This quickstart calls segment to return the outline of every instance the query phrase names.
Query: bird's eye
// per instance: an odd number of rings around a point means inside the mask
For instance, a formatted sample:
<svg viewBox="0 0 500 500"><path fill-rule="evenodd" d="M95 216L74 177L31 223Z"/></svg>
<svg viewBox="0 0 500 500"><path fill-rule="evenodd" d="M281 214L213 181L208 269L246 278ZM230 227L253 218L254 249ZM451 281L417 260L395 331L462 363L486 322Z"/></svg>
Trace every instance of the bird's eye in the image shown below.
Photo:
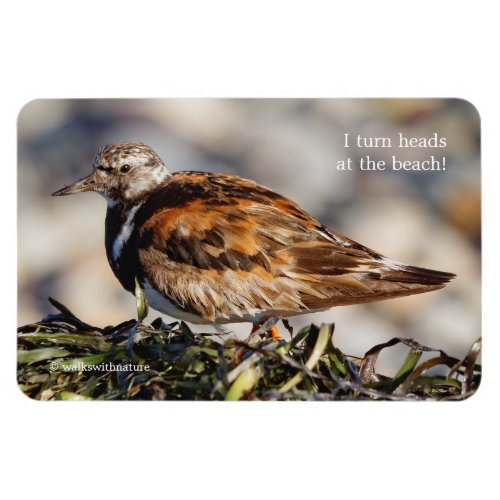
<svg viewBox="0 0 500 500"><path fill-rule="evenodd" d="M131 165L125 164L121 166L119 170L120 170L121 173L125 173L129 172L131 167L129 166Z"/></svg>

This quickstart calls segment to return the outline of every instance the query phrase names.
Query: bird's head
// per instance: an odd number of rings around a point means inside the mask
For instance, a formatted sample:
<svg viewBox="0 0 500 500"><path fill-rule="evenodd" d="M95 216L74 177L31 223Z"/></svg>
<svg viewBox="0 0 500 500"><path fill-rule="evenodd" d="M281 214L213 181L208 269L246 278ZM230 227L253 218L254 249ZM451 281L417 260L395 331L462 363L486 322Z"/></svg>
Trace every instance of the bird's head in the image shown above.
<svg viewBox="0 0 500 500"><path fill-rule="evenodd" d="M60 196L92 191L102 194L106 198L109 207L118 204L133 204L138 202L163 183L170 175L164 163L151 148L141 143L126 142L118 144L107 144L95 157L91 174L52 194L54 196Z"/></svg>

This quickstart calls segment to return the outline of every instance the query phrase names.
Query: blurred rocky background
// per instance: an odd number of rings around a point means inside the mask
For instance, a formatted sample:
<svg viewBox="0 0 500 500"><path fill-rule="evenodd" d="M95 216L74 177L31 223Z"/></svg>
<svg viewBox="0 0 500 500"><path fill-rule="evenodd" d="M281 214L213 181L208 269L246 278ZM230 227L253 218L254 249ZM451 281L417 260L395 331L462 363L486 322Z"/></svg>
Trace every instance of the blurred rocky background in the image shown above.
<svg viewBox="0 0 500 500"><path fill-rule="evenodd" d="M336 322L336 344L345 352L356 355L395 336L413 337L425 344L444 349L451 355L462 356L480 333L481 276L480 263L480 141L479 118L473 106L462 100L420 99L107 99L99 100L38 100L28 103L20 112L18 123L18 324L30 323L53 311L46 297L55 297L88 323L104 326L118 323L135 316L135 298L123 290L109 268L104 251L105 201L95 193L62 198L50 198L50 193L88 173L94 156L106 142L138 141L149 145L161 156L171 170L204 170L235 173L253 179L292 199L331 228L392 258L407 263L455 273L459 276L446 289L432 293L371 304L335 308L327 312L291 319L292 325L297 328L309 322ZM403 160L427 159L431 154L448 159L445 172L385 172L337 171L336 163L350 155L355 162L363 154L390 162L392 154ZM448 139L446 149L377 148L362 151L343 148L344 134L395 138L398 131L409 137L430 137L435 133ZM242 324L227 327L239 336L246 336L251 326ZM388 370L397 360L380 360ZM151 319L159 315L152 310Z"/></svg>

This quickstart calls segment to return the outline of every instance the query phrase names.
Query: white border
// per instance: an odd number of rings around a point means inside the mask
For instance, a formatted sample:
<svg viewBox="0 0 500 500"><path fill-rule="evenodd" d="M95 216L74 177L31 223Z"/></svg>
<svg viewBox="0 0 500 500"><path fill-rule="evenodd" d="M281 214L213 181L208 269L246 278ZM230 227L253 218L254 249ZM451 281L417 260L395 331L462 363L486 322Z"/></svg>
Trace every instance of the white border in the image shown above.
<svg viewBox="0 0 500 500"><path fill-rule="evenodd" d="M492 73L497 65L498 30L496 14L477 2L443 1L439 2L361 1L338 5L328 1L284 2L185 1L172 8L172 3L132 2L61 3L48 1L9 3L5 30L0 33L4 56L1 124L3 176L2 312L10 319L4 328L1 370L3 489L44 500L61 493L74 499L94 497L140 498L162 492L171 497L271 498L277 495L298 498L368 494L388 498L399 497L466 498L486 492L498 464L485 453L499 450L497 354L500 350L498 320L498 192L498 73ZM14 349L16 269L15 216L16 116L23 104L36 97L166 97L170 96L377 97L460 97L470 100L480 110L483 130L484 270L484 381L477 395L463 403L396 404L384 403L297 404L133 403L36 403L21 395L15 381Z"/></svg>

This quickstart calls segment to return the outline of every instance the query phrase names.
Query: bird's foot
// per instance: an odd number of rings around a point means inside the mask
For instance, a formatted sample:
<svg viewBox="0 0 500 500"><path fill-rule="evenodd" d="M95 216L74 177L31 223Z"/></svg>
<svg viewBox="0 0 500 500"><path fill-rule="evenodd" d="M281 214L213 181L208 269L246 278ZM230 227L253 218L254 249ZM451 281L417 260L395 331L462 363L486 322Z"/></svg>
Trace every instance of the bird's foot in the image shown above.
<svg viewBox="0 0 500 500"><path fill-rule="evenodd" d="M277 326L275 325L269 329L267 333L271 333L272 338L275 342L276 341L282 340L282 338L279 334L279 331Z"/></svg>

